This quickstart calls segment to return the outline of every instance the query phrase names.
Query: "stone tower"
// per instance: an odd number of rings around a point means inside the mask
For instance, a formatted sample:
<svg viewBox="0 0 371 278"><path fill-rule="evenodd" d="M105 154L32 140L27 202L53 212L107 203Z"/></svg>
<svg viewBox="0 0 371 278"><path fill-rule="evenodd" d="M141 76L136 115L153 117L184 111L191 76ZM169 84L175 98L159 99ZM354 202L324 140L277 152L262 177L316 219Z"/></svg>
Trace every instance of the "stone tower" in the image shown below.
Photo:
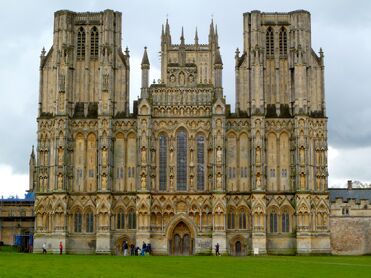
<svg viewBox="0 0 371 278"><path fill-rule="evenodd" d="M40 247L42 242L46 240L56 248L55 241L66 243L69 222L68 199L67 194L77 194L95 192L103 211L108 210L107 197L112 187L112 118L117 117L127 117L129 112L129 56L127 50L124 55L121 46L121 13L108 10L97 13L76 13L62 10L55 13L53 45L47 54L43 48L40 59L40 81L38 131L37 195L36 206L39 210L53 209L53 215L43 214L42 218L37 218L35 240L35 248ZM110 252L109 216L106 212L100 218L97 229L96 252Z"/></svg>
<svg viewBox="0 0 371 278"><path fill-rule="evenodd" d="M321 49L318 56L311 47L311 33L310 12L300 10L287 13L264 13L257 11L245 13L243 18L244 40L243 52L236 51L236 113L241 117L249 117L251 121L252 159L252 185L257 194L253 194L252 198L258 200L262 198L275 199L279 192L295 193L293 201L297 217L297 240L296 244L298 253L316 252L329 252L328 216L329 210L327 187L327 124L324 89L324 56ZM266 234L258 232L254 225L252 236L253 248L265 246L269 249L269 242L266 242ZM260 150L265 150L263 155ZM314 219L311 215L317 215Z"/></svg>

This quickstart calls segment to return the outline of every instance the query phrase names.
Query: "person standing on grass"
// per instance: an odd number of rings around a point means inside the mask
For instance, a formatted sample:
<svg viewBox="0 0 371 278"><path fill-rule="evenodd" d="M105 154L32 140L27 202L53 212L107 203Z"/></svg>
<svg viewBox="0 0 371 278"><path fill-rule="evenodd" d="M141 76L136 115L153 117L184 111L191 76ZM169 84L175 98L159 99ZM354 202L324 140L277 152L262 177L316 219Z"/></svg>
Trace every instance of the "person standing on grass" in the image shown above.
<svg viewBox="0 0 371 278"><path fill-rule="evenodd" d="M47 254L46 245L45 241L42 246L43 252L43 254Z"/></svg>
<svg viewBox="0 0 371 278"><path fill-rule="evenodd" d="M142 250L141 251L141 256L144 256L147 248L146 244L143 240Z"/></svg>
<svg viewBox="0 0 371 278"><path fill-rule="evenodd" d="M124 256L127 256L128 254L128 245L126 241L124 243L124 248L123 246L124 250Z"/></svg>
<svg viewBox="0 0 371 278"><path fill-rule="evenodd" d="M135 255L135 248L134 244L131 244L130 246L131 250L130 255L133 256Z"/></svg>
<svg viewBox="0 0 371 278"><path fill-rule="evenodd" d="M217 243L215 247L215 250L216 256L220 256L219 247L219 243Z"/></svg>
<svg viewBox="0 0 371 278"><path fill-rule="evenodd" d="M59 247L60 253L61 256L63 252L63 246L62 241L60 241Z"/></svg>

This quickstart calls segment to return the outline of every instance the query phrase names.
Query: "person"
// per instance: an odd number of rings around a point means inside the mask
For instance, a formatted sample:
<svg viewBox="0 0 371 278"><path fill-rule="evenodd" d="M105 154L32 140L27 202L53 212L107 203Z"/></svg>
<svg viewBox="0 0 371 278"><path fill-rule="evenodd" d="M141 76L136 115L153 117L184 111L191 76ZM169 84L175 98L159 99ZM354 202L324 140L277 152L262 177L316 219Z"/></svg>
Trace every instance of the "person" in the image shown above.
<svg viewBox="0 0 371 278"><path fill-rule="evenodd" d="M151 255L152 251L151 247L151 243L148 243L147 248L148 255Z"/></svg>
<svg viewBox="0 0 371 278"><path fill-rule="evenodd" d="M147 249L146 243L143 241L142 247L141 256L144 256Z"/></svg>
<svg viewBox="0 0 371 278"><path fill-rule="evenodd" d="M140 249L138 246L135 248L135 256L138 256Z"/></svg>
<svg viewBox="0 0 371 278"><path fill-rule="evenodd" d="M62 255L63 249L63 245L61 240L59 245L60 255Z"/></svg>
<svg viewBox="0 0 371 278"><path fill-rule="evenodd" d="M43 254L47 254L46 245L45 241L42 246L43 252Z"/></svg>
<svg viewBox="0 0 371 278"><path fill-rule="evenodd" d="M130 255L133 256L135 255L135 245L133 244L130 245L131 250Z"/></svg>
<svg viewBox="0 0 371 278"><path fill-rule="evenodd" d="M220 256L219 247L219 243L217 243L215 247L216 256Z"/></svg>
<svg viewBox="0 0 371 278"><path fill-rule="evenodd" d="M126 241L124 241L124 248L123 246L124 250L124 256L127 256L128 250L128 245Z"/></svg>

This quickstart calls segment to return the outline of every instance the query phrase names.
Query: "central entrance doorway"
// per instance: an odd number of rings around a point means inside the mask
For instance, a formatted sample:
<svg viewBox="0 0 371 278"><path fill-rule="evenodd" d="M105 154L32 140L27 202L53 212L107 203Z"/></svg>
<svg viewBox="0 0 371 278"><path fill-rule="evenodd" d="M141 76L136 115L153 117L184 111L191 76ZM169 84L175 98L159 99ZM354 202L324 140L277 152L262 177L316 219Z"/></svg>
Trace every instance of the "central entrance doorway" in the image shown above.
<svg viewBox="0 0 371 278"><path fill-rule="evenodd" d="M176 256L187 256L192 255L192 251L193 241L191 237L191 233L190 230L186 224L182 221L175 226L175 227L173 231L172 238L170 241L170 254Z"/></svg>

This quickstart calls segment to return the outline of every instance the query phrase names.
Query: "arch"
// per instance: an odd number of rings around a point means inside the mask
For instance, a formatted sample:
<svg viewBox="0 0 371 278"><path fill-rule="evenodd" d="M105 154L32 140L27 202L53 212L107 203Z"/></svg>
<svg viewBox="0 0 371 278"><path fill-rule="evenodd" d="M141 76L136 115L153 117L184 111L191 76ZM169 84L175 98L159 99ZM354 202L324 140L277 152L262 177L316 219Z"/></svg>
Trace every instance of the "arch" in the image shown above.
<svg viewBox="0 0 371 278"><path fill-rule="evenodd" d="M279 137L279 159L280 173L278 173L278 174L280 178L280 189L284 191L290 190L289 186L290 168L290 147L289 136L287 132L282 132Z"/></svg>
<svg viewBox="0 0 371 278"><path fill-rule="evenodd" d="M274 34L273 29L270 25L267 29L266 34L266 55L269 56L273 56L274 54Z"/></svg>
<svg viewBox="0 0 371 278"><path fill-rule="evenodd" d="M248 242L246 238L243 235L239 234L231 238L229 242L230 246L229 250L230 254L230 255L237 256L244 256L247 254L248 246ZM239 245L240 249L238 251L238 247Z"/></svg>
<svg viewBox="0 0 371 278"><path fill-rule="evenodd" d="M114 145L114 158L113 156L114 162L114 171L113 175L114 185L114 190L118 192L123 192L124 190L124 185L125 153L126 155L125 146L125 138L123 133L122 132L118 132L115 136Z"/></svg>
<svg viewBox="0 0 371 278"><path fill-rule="evenodd" d="M81 27L78 29L77 38L77 57L78 59L82 59L85 58L85 49L86 39L86 35L85 31L83 27Z"/></svg>
<svg viewBox="0 0 371 278"><path fill-rule="evenodd" d="M91 28L90 37L90 57L92 58L96 58L98 57L99 45L99 35L98 30L96 26L95 26Z"/></svg>
<svg viewBox="0 0 371 278"><path fill-rule="evenodd" d="M282 26L280 29L279 36L279 41L280 55L282 56L286 56L287 54L287 33L286 28Z"/></svg>
<svg viewBox="0 0 371 278"><path fill-rule="evenodd" d="M159 190L164 192L167 188L167 182L168 178L167 174L168 162L168 138L166 134L167 133L161 132L159 135L159 144L158 148L159 152Z"/></svg>
<svg viewBox="0 0 371 278"><path fill-rule="evenodd" d="M186 129L182 128L179 128L176 132L176 170L177 176L176 174L177 182L177 190L180 191L186 191L187 189L187 172L188 162L187 164L188 159L187 154L188 156L188 135Z"/></svg>
<svg viewBox="0 0 371 278"><path fill-rule="evenodd" d="M199 133L196 135L197 155L196 159L197 163L197 166L196 164L197 170L197 190L202 192L205 188L205 153L206 143L205 137L203 133Z"/></svg>
<svg viewBox="0 0 371 278"><path fill-rule="evenodd" d="M185 223L188 227L190 231L191 235L191 237L194 239L196 237L198 229L197 228L193 222L185 213L180 213L182 214L179 214L168 222L165 228L165 234L168 239L171 239L172 237L172 233L175 227L181 222Z"/></svg>
<svg viewBox="0 0 371 278"><path fill-rule="evenodd" d="M277 156L277 136L274 132L270 132L267 137L268 138L267 147L267 158L268 162L267 173L267 183L268 191L277 191L277 163L278 165Z"/></svg>
<svg viewBox="0 0 371 278"><path fill-rule="evenodd" d="M134 245L136 244L135 239L131 238L129 235L125 234L124 234L120 236L116 239L115 245L116 249L115 251L116 255L123 254L123 245L125 241L127 243L129 247L133 244Z"/></svg>

